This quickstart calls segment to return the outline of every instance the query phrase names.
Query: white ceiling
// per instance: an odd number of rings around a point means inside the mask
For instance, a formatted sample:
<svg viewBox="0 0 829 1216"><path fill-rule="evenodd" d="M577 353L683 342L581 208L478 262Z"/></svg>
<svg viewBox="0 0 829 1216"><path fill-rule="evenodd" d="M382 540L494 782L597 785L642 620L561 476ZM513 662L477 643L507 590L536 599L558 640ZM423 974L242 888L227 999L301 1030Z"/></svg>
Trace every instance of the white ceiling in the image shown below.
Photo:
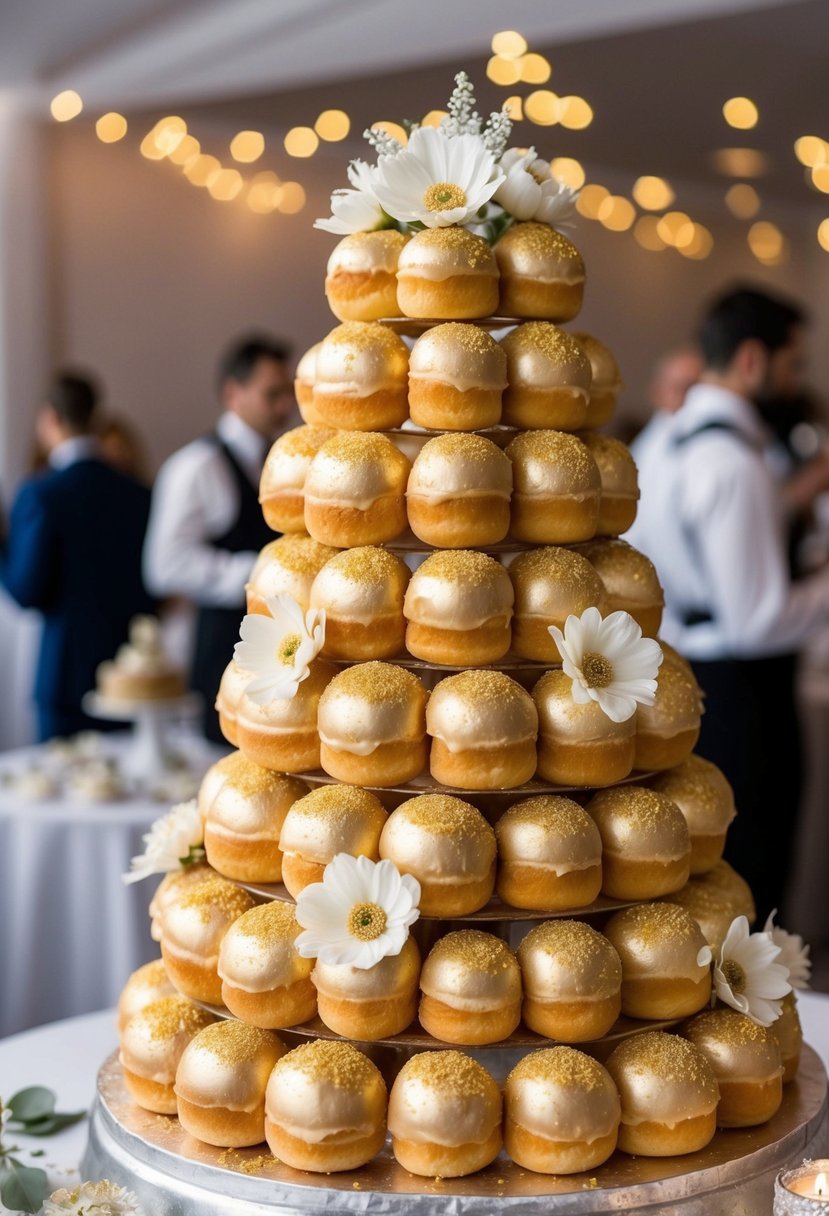
<svg viewBox="0 0 829 1216"><path fill-rule="evenodd" d="M784 6L796 0L512 0L508 5L502 0L2 0L0 7L0 88L28 86L40 100L67 86L77 89L88 104L100 107L147 108L177 101L209 101L393 72L453 58L486 55L492 33L507 25L518 29L534 44L551 45L750 10Z"/></svg>

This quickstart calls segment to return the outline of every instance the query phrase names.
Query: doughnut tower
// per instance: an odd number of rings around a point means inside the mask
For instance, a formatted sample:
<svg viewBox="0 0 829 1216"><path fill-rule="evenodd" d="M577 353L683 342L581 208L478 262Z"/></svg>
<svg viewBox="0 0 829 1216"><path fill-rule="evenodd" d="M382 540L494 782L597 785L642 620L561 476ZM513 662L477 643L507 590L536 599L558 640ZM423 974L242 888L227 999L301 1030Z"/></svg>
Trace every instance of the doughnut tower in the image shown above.
<svg viewBox="0 0 829 1216"><path fill-rule="evenodd" d="M216 700L224 734L237 751L210 770L199 794L208 864L164 879L151 908L166 971L138 978L128 994L127 1084L146 1109L149 1075L169 1106L173 1081L182 1125L197 1139L224 1149L267 1143L279 1161L307 1176L355 1170L353 1186L369 1188L378 1160L421 1178L494 1179L519 1195L527 1177L556 1175L556 1190L608 1184L620 1156L689 1158L739 1128L767 1121L786 1103L782 1084L796 1075L801 1042L793 996L769 1031L725 1007L711 1013L711 956L737 915L755 916L748 887L721 858L734 808L730 787L716 767L693 755L703 706L690 667L665 645L654 703L617 722L593 699L577 704L552 631L588 611L628 613L646 637L658 637L663 595L651 563L619 538L634 520L638 490L630 452L598 429L610 419L621 380L615 358L600 341L571 327L583 301L584 267L575 245L545 223L514 223L494 248L463 228L367 232L344 238L330 257L325 293L339 323L300 360L295 388L304 424L277 440L262 473L264 519L281 535L263 549L248 588L248 613L266 615L276 595L325 614L325 640L293 697L262 702L247 691L253 674L230 660ZM419 915L399 949L366 968L300 956L294 903L343 856L387 862L419 883ZM386 924L382 901L358 903L349 913L354 936L371 943ZM603 654L585 654L583 668L596 688L610 680ZM182 995L221 1021L172 1017ZM147 1044L166 1042L165 1073ZM285 636L286 663L302 640Z"/></svg>

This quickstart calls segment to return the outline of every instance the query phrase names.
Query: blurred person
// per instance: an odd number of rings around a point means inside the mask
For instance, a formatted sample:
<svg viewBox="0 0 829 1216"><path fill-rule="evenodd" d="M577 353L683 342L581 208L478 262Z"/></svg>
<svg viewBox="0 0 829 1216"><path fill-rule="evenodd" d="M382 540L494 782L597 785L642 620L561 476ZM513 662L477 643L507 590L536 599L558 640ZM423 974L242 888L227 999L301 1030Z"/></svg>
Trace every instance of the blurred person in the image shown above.
<svg viewBox="0 0 829 1216"><path fill-rule="evenodd" d="M222 412L213 432L191 442L168 459L156 478L143 564L148 587L159 597L183 596L196 605L197 615L191 686L204 697L204 729L208 739L223 741L213 706L221 676L232 655L245 605L245 587L259 550L276 535L265 525L258 499L259 478L269 447L285 427L294 406L288 346L267 336L251 335L232 343L220 361L218 383Z"/></svg>
<svg viewBox="0 0 829 1216"><path fill-rule="evenodd" d="M82 712L82 696L94 688L97 664L112 657L127 637L129 621L134 615L153 610L141 577L141 553L150 505L149 491L103 462L94 429L98 392L86 376L67 373L56 376L36 419L37 438L47 457L47 469L24 480L14 500L0 562L0 582L23 608L34 608L44 616L34 690L40 741L86 729L107 727Z"/></svg>
<svg viewBox="0 0 829 1216"><path fill-rule="evenodd" d="M801 386L805 316L799 307L761 291L740 287L713 302L699 329L704 371L675 417L659 466L642 497L635 542L655 561L667 598L662 636L690 659L707 700L698 752L720 766L734 787L739 815L728 834L726 855L752 885L761 921L772 907L780 906L790 860L801 786L801 750L794 689L796 650L829 620L829 568L793 585L788 571L784 498L767 462L769 436L759 409L770 397L794 399Z"/></svg>
<svg viewBox="0 0 829 1216"><path fill-rule="evenodd" d="M121 417L110 415L101 424L98 435L102 457L113 467L143 484L149 484L148 464L144 445L134 427Z"/></svg>
<svg viewBox="0 0 829 1216"><path fill-rule="evenodd" d="M659 359L654 368L648 386L648 401L652 409L650 418L629 446L640 473L640 479L649 476L651 467L659 461L661 451L669 440L672 419L681 408L689 390L699 380L702 370L702 359L697 346L683 345L670 350Z"/></svg>

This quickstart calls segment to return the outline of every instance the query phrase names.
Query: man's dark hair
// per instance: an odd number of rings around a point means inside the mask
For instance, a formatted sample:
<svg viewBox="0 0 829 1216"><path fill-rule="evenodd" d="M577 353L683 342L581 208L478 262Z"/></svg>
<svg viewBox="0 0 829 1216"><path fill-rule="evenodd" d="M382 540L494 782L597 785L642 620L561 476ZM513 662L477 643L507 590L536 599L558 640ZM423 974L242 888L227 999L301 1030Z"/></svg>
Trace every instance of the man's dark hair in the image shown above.
<svg viewBox="0 0 829 1216"><path fill-rule="evenodd" d="M46 398L59 420L68 429L81 434L90 431L92 418L98 401L98 388L89 377L76 373L57 373L49 387Z"/></svg>
<svg viewBox="0 0 829 1216"><path fill-rule="evenodd" d="M238 339L227 348L219 362L218 377L220 387L230 379L244 385L248 382L258 361L264 357L282 363L287 363L292 355L289 344L265 335L249 334Z"/></svg>
<svg viewBox="0 0 829 1216"><path fill-rule="evenodd" d="M743 341L753 339L759 341L770 354L787 345L791 341L793 328L805 321L805 312L793 303L758 289L739 287L721 296L711 305L700 326L698 337L706 366L719 371L726 370Z"/></svg>

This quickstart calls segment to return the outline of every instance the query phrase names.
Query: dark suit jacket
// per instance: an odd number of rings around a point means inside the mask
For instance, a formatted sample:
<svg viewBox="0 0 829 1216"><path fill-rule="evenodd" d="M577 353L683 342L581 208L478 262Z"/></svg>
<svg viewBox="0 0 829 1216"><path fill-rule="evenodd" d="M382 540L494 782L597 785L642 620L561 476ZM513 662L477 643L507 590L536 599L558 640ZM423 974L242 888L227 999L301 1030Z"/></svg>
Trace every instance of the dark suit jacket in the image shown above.
<svg viewBox="0 0 829 1216"><path fill-rule="evenodd" d="M153 604L141 581L141 553L150 505L150 491L95 458L85 458L63 469L49 471L23 482L13 505L0 570L3 585L20 606L38 609L45 617L33 697L39 705L56 709L78 709L82 695L94 687L97 664L114 656L118 646L126 640L129 620L137 613L152 611Z"/></svg>

